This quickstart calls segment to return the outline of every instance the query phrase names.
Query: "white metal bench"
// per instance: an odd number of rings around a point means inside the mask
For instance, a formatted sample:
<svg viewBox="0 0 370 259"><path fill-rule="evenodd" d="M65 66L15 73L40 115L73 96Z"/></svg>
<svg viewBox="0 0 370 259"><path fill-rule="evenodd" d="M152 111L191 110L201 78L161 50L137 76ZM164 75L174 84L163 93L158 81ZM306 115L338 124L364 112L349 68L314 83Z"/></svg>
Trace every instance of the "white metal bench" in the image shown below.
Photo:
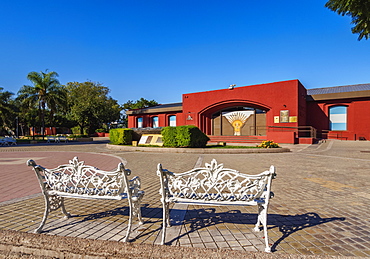
<svg viewBox="0 0 370 259"><path fill-rule="evenodd" d="M213 159L210 164L206 163L204 168L196 168L183 173L174 173L162 168L162 164L158 164L157 173L161 181L161 187L160 192L162 196L161 201L163 205L163 223L161 244L165 244L166 227L170 226L169 207L169 202L199 205L207 205L211 206L218 205L237 205L241 206L250 205L254 205L258 206L258 218L254 230L259 232L262 223L265 238L266 252L271 252L268 239L267 226L267 212L270 198L274 195L271 191L271 186L272 180L276 175L274 166L271 166L269 170L256 175L251 175L243 174L235 170L224 168L222 164L217 164L217 160Z"/></svg>
<svg viewBox="0 0 370 259"><path fill-rule="evenodd" d="M134 216L138 218L140 224L143 223L141 215L141 200L144 195L144 191L140 190L141 182L139 177L137 176L130 180L127 179L131 172L129 169L125 169L123 164L119 162L117 170L106 172L91 166L85 165L83 161L79 161L76 156L66 164L53 169L47 169L37 164L32 160L27 160L27 165L33 167L40 184L41 189L45 199L45 212L41 223L34 233L40 233L47 219L49 213L60 208L67 218L71 216L66 210L64 204L64 198L95 199L101 199L118 200L127 199L129 207L129 220L125 242L128 240L131 230L132 224L132 220Z"/></svg>
<svg viewBox="0 0 370 259"><path fill-rule="evenodd" d="M59 142L64 141L65 143L68 142L68 138L65 136L59 136L57 137L58 141Z"/></svg>
<svg viewBox="0 0 370 259"><path fill-rule="evenodd" d="M60 141L59 140L57 137L53 136L47 136L47 143L56 142L56 143Z"/></svg>
<svg viewBox="0 0 370 259"><path fill-rule="evenodd" d="M13 145L17 145L17 142L15 138L11 137L1 137L0 140L0 145L5 146Z"/></svg>

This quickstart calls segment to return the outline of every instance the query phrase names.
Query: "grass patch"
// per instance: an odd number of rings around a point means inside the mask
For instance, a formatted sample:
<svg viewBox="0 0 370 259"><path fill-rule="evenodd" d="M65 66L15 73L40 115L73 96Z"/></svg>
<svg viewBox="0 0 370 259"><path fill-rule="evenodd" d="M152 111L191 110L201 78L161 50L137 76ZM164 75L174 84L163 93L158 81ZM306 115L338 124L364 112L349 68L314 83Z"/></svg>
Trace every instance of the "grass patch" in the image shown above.
<svg viewBox="0 0 370 259"><path fill-rule="evenodd" d="M221 145L209 145L207 146L206 147L206 148L210 148L225 149L225 148L228 149L243 149L256 148L260 148L256 146L235 146L225 145L227 146Z"/></svg>
<svg viewBox="0 0 370 259"><path fill-rule="evenodd" d="M142 145L138 145L138 147L152 147L163 148L163 146L155 145L144 145L140 144Z"/></svg>
<svg viewBox="0 0 370 259"><path fill-rule="evenodd" d="M225 145L227 146L221 145L208 145L205 147L202 148L209 149L258 149L263 147L255 146L237 146ZM142 147L167 148L173 148L175 149L180 147L167 147L155 145L139 145L135 146L131 145L126 145L109 143L109 144L114 145L122 146L135 147ZM182 147L185 148L190 148L188 147Z"/></svg>
<svg viewBox="0 0 370 259"><path fill-rule="evenodd" d="M220 149L246 149L255 148L259 148L261 147L253 146L235 146L225 145L227 146L219 145L208 145L205 147L202 148L211 149L215 149L213 148ZM155 145L139 145L135 146L131 145L126 145L109 143L109 144L114 145L122 146L135 147L146 147L163 148L173 148L175 149L179 147L167 147ZM185 148L190 148L188 147L182 147Z"/></svg>

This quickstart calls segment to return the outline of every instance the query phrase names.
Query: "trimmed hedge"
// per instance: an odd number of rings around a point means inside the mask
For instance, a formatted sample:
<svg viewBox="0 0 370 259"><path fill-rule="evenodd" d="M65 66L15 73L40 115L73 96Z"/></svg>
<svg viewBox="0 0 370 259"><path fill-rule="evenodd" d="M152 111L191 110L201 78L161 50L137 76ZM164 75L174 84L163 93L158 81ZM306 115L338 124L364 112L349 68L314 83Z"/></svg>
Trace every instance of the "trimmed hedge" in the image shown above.
<svg viewBox="0 0 370 259"><path fill-rule="evenodd" d="M163 146L170 147L205 147L209 139L198 127L191 125L187 126L167 127L162 129L161 133L163 137Z"/></svg>
<svg viewBox="0 0 370 259"><path fill-rule="evenodd" d="M166 147L177 147L177 143L176 138L177 132L176 127L170 126L168 127L164 127L161 131L163 146Z"/></svg>
<svg viewBox="0 0 370 259"><path fill-rule="evenodd" d="M110 142L113 144L127 145L131 145L132 141L133 130L132 129L122 128L119 128L115 129L111 129L109 133L110 138Z"/></svg>

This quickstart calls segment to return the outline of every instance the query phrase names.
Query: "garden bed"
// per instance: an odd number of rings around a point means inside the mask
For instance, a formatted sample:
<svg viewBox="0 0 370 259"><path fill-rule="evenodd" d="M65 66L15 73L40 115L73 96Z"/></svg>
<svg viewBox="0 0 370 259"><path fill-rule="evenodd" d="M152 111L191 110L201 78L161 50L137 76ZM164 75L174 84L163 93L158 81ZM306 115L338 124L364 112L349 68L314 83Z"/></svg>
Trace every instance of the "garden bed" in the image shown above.
<svg viewBox="0 0 370 259"><path fill-rule="evenodd" d="M209 147L201 148L177 148L146 146L139 146L121 145L107 144L107 148L113 150L127 151L136 152L151 152L174 153L188 153L211 154L218 154L216 153L223 154L221 153L230 154L265 153L277 153L290 152L290 149L286 148L264 148L241 146L220 146L216 148Z"/></svg>

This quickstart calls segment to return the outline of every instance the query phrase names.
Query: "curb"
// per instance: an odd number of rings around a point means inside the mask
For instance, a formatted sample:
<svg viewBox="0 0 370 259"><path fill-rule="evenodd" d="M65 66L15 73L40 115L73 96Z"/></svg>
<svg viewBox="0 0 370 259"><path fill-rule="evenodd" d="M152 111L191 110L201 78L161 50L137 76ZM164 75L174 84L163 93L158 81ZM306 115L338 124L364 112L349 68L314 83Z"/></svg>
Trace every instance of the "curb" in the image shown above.
<svg viewBox="0 0 370 259"><path fill-rule="evenodd" d="M238 251L225 249L196 248L161 245L135 244L115 241L104 241L100 240L84 239L73 237L67 237L28 233L6 230L0 230L0 258L5 255L5 258L79 258L83 259L132 258L150 258L154 259L167 258L224 258L242 259L247 258L263 259L278 258L284 258L288 259L297 258L335 258L331 256L294 255L286 254L281 254L275 255L271 253ZM343 257L334 257L337 258L345 258Z"/></svg>
<svg viewBox="0 0 370 259"><path fill-rule="evenodd" d="M288 148L273 148L269 149L257 148L244 148L246 149L240 148L230 149L222 148L218 149L196 148L169 148L157 147L159 148L153 147L140 147L128 146L118 145L106 144L106 148L113 150L125 151L136 152L150 152L173 153L185 153L208 154L238 154L261 153L282 153L292 151Z"/></svg>

